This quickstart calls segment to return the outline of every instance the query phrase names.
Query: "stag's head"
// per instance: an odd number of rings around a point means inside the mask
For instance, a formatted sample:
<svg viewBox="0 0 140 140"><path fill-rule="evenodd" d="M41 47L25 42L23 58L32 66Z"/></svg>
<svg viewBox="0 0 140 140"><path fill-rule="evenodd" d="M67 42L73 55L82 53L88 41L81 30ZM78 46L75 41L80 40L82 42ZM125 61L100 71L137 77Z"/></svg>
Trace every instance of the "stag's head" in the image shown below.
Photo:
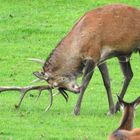
<svg viewBox="0 0 140 140"><path fill-rule="evenodd" d="M75 93L79 93L80 92L80 88L77 83L76 81L77 77L73 75L64 74L58 73L54 71L49 69L50 68L44 67L43 68L43 72L34 72L34 75L40 79L47 81L47 83L48 83L50 87L55 88L60 88L66 90L71 91Z"/></svg>

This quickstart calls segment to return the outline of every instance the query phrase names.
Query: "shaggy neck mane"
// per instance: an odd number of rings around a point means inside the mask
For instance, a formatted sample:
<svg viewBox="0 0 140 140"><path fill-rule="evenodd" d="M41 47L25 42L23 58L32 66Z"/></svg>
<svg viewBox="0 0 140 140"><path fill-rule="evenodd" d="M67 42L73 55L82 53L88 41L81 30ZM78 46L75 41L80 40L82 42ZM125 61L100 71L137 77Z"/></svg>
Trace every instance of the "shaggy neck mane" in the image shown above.
<svg viewBox="0 0 140 140"><path fill-rule="evenodd" d="M47 72L47 69L51 70L53 74L64 75L62 74L71 75L77 75L80 71L80 74L83 68L82 57L84 56L80 56L81 48L83 48L85 41L79 41L84 37L79 36L79 32L81 32L77 29L79 29L80 23L79 25L77 24L83 21L80 21L75 24L70 32L59 42L57 46L52 52L46 60L44 67L46 70Z"/></svg>
<svg viewBox="0 0 140 140"><path fill-rule="evenodd" d="M51 57L54 53L56 49L57 48L53 49L52 51L46 59L46 61L44 62L49 63L49 61Z"/></svg>
<svg viewBox="0 0 140 140"><path fill-rule="evenodd" d="M46 63L51 63L48 61L52 58L51 57L54 53L59 45L61 45L64 38L57 44L57 47L52 50L52 51L49 55L46 60Z"/></svg>
<svg viewBox="0 0 140 140"><path fill-rule="evenodd" d="M74 50L73 52L73 48L70 45L70 43L68 43L64 40L62 40L57 46L50 54L46 60L46 62L44 66L45 71L50 70L54 73L52 74L61 75L59 74L64 75L62 74L67 75L76 75L80 73L81 73L83 66L81 62L81 60L79 56L75 53L76 51Z"/></svg>

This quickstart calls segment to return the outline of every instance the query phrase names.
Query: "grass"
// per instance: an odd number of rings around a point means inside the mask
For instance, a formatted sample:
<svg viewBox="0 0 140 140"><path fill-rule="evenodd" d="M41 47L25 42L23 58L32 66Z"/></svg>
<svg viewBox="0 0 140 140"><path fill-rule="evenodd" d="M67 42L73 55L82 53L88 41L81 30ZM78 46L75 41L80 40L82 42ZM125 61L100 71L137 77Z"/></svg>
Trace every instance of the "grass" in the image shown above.
<svg viewBox="0 0 140 140"><path fill-rule="evenodd" d="M29 84L34 78L31 72L41 69L40 65L31 63L26 60L30 57L45 59L56 45L60 41L62 37L66 35L73 25L85 12L98 6L114 3L125 3L140 8L139 0L99 0L101 1L93 0L40 0L25 0L20 1L16 0L0 0L0 69L0 85L7 85L11 86L18 85L24 86ZM14 105L19 99L19 94L16 92L8 92L0 95L0 140L68 140L83 140L87 139L92 140L106 140L108 134L116 128L120 119L121 113L115 115L110 117L105 114L108 110L108 104L105 89L98 69L96 69L95 73L85 94L84 99L82 104L81 115L77 117L73 116L72 113L74 107L78 96L71 93L69 93L70 98L68 103L66 104L63 98L60 96L55 97L53 106L49 112L45 113L44 110L48 102L48 95L44 92L38 102L35 102L37 93L29 92L35 95L33 98L27 95L20 109L15 111ZM132 102L139 94L139 85L140 77L139 73L140 69L140 58L138 54L134 54L131 59L132 66L134 74L134 77L128 89L125 99ZM112 89L114 100L116 100L116 93L119 93L122 85L123 78L117 59L112 59L108 61L109 70L111 78ZM140 113L140 109L137 109L134 125L136 127L140 127L140 121L139 117Z"/></svg>

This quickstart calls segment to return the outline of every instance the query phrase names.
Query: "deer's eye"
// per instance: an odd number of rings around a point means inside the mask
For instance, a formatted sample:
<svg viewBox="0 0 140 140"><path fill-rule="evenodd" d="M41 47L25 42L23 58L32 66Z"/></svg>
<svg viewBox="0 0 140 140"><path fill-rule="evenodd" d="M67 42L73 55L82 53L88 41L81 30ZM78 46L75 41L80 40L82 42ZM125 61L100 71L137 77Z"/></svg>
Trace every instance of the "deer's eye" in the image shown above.
<svg viewBox="0 0 140 140"><path fill-rule="evenodd" d="M68 81L67 80L67 78L65 77L61 77L61 81L64 82Z"/></svg>
<svg viewBox="0 0 140 140"><path fill-rule="evenodd" d="M50 78L46 81L49 83L52 83L54 80L54 78Z"/></svg>
<svg viewBox="0 0 140 140"><path fill-rule="evenodd" d="M67 78L63 77L62 76L61 81L65 81L65 79Z"/></svg>

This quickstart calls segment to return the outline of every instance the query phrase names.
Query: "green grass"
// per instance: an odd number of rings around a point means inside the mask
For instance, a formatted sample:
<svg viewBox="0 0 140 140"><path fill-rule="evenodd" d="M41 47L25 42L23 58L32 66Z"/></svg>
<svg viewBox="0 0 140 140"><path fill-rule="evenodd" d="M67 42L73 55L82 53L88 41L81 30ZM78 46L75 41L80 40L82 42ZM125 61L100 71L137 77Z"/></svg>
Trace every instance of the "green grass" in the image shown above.
<svg viewBox="0 0 140 140"><path fill-rule="evenodd" d="M79 0L33 0L35 1L27 0L6 0L4 1L0 0L0 75L0 85L5 86L7 85L12 86L17 85L26 86L35 78L31 75L33 71L40 70L40 65L26 61L29 57L45 59L56 45L67 33L71 29L73 25L85 12L98 6L113 3L125 3L140 8L140 4L139 0ZM65 103L64 99L60 96L56 96L52 107L49 112L45 113L44 110L48 102L49 97L47 93L42 94L38 102L35 102L36 97L29 97L30 93L37 95L37 93L30 92L26 97L21 107L18 111L14 109L14 105L19 99L19 94L16 92L8 92L0 95L0 140L48 140L46 139L55 140L65 140L70 139L79 140L83 140L87 139L92 140L106 140L108 134L114 130L118 125L120 119L121 113L119 113L111 117L104 115L108 110L108 104L105 89L98 69L96 69L95 73L85 94L84 99L82 104L81 115L77 117L73 116L72 112L78 97L79 96L69 93L70 98L68 103ZM138 54L134 54L131 59L132 66L134 73L134 77L128 89L125 99L132 102L139 94L140 78L139 70L140 72L140 57ZM122 85L123 78L117 59L112 59L108 61L109 70L111 77L112 91L114 100L116 100L116 93L119 93ZM140 113L140 109L138 107L136 114L136 118L134 124L135 127L140 127L140 121L139 117Z"/></svg>

